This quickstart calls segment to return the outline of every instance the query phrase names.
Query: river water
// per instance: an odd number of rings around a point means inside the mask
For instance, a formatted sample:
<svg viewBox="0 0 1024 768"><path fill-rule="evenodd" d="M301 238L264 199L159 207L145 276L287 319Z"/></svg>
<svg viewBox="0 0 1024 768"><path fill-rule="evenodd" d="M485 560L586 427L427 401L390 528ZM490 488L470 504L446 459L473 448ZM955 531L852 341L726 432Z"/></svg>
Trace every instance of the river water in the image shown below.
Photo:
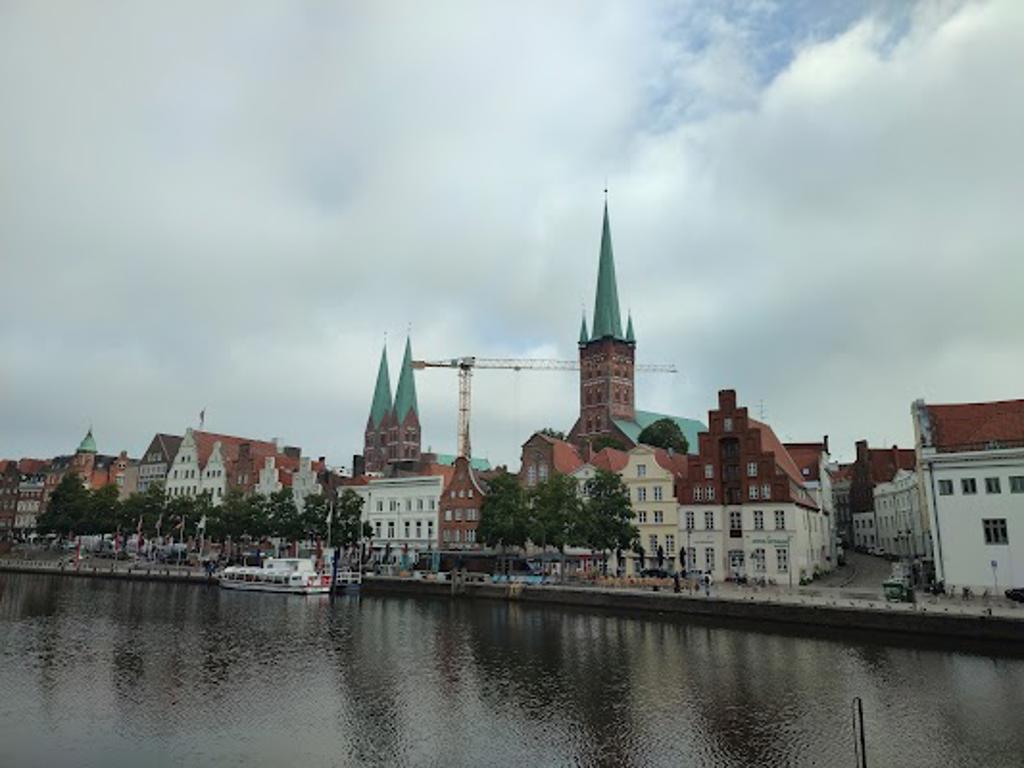
<svg viewBox="0 0 1024 768"><path fill-rule="evenodd" d="M831 636L783 635L727 625L481 602L372 597L313 598L222 592L214 588L0 573L0 766L318 766L341 765L478 766L612 765L670 766L854 766L850 700L863 697L870 766L1024 766L1024 658Z"/></svg>

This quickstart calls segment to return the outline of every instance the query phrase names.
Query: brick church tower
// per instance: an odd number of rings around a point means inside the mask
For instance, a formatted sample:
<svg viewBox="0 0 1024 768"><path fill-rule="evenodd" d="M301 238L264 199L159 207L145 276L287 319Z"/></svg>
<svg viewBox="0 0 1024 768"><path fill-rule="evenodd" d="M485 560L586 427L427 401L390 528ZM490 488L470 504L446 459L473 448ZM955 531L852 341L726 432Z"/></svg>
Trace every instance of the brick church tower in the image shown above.
<svg viewBox="0 0 1024 768"><path fill-rule="evenodd" d="M383 473L392 465L401 462L419 462L421 451L421 430L418 415L418 405L412 363L411 341L407 339L404 356L395 395L392 402L386 345L382 351L371 408L364 434L364 472Z"/></svg>
<svg viewBox="0 0 1024 768"><path fill-rule="evenodd" d="M622 330L608 213L607 200L605 204L592 332L588 334L585 316L582 320L579 341L580 381L580 411L578 419L570 432L569 441L581 446L603 437L617 441L626 449L634 442L616 425L616 421L635 422L635 407L634 367L635 343L632 320L628 317L625 335Z"/></svg>

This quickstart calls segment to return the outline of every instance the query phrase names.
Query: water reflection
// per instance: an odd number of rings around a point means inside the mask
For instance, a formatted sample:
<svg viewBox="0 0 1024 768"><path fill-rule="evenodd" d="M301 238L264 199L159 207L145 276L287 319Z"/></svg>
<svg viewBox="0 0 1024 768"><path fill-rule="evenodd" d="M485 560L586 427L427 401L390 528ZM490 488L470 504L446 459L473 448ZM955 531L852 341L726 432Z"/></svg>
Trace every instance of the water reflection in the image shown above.
<svg viewBox="0 0 1024 768"><path fill-rule="evenodd" d="M11 765L74 764L104 766L203 764L406 765L850 765L852 751L849 708L853 695L864 698L873 765L1018 765L1024 742L1017 720L1024 703L1024 660L823 637L771 634L698 622L655 620L490 602L365 598L313 599L222 592L206 587L0 575L0 733Z"/></svg>

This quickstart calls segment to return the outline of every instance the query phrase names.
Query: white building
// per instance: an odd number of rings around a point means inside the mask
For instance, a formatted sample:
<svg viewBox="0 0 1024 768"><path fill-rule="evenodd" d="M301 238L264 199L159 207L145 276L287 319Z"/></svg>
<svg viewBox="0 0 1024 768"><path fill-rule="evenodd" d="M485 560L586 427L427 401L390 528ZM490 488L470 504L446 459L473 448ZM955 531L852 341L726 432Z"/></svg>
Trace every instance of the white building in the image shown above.
<svg viewBox="0 0 1024 768"><path fill-rule="evenodd" d="M854 538L853 543L855 547L869 549L874 549L880 546L878 539L878 535L875 526L875 511L856 513L852 515L852 521Z"/></svg>
<svg viewBox="0 0 1024 768"><path fill-rule="evenodd" d="M888 552L910 559L924 558L931 559L932 551L929 526L922 507L917 472L899 469L891 481L877 484L874 488L874 508L877 525L876 535L880 546Z"/></svg>
<svg viewBox="0 0 1024 768"><path fill-rule="evenodd" d="M830 569L836 565L839 542L831 474L835 467L831 464L828 437L824 436L822 442L800 443L785 443L783 446L790 455L799 470L804 486L812 498L822 516L820 526L812 526L812 532L809 539L811 547L824 553L824 558Z"/></svg>
<svg viewBox="0 0 1024 768"><path fill-rule="evenodd" d="M437 535L439 502L444 484L444 477L440 475L422 475L393 478L371 478L364 486L348 486L364 499L363 520L369 523L373 531L372 546L375 555L380 562L401 563L404 555L408 563L416 553L438 549Z"/></svg>
<svg viewBox="0 0 1024 768"><path fill-rule="evenodd" d="M263 466L262 457L268 455L276 455L278 451L277 443L204 432L188 428L168 469L165 484L165 495L169 498L181 496L195 497L205 492L210 493L213 505L219 505L230 487L238 486L244 490L254 489L258 481L258 471ZM255 471L234 472L240 462L240 453L255 464Z"/></svg>
<svg viewBox="0 0 1024 768"><path fill-rule="evenodd" d="M986 589L1000 591L1011 586L1024 586L1024 400L948 405L928 405L917 399L912 408L923 502L931 525L937 579L946 583L947 588L968 586L979 592Z"/></svg>

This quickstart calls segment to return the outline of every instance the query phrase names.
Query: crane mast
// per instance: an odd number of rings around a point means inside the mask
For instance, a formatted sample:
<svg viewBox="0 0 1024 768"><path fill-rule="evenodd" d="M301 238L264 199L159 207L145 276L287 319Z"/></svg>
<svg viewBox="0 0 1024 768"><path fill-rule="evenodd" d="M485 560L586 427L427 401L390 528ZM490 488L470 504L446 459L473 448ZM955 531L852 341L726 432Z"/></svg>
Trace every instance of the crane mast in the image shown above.
<svg viewBox="0 0 1024 768"><path fill-rule="evenodd" d="M473 369L528 370L571 371L579 370L580 366L578 361L531 358L518 359L500 358L479 358L472 355L444 360L432 361L416 360L412 361L412 369L442 368L457 369L459 373L458 432L458 455L471 458L470 424L471 396L471 380ZM669 364L642 364L633 366L635 371L649 373L677 373L676 366Z"/></svg>

